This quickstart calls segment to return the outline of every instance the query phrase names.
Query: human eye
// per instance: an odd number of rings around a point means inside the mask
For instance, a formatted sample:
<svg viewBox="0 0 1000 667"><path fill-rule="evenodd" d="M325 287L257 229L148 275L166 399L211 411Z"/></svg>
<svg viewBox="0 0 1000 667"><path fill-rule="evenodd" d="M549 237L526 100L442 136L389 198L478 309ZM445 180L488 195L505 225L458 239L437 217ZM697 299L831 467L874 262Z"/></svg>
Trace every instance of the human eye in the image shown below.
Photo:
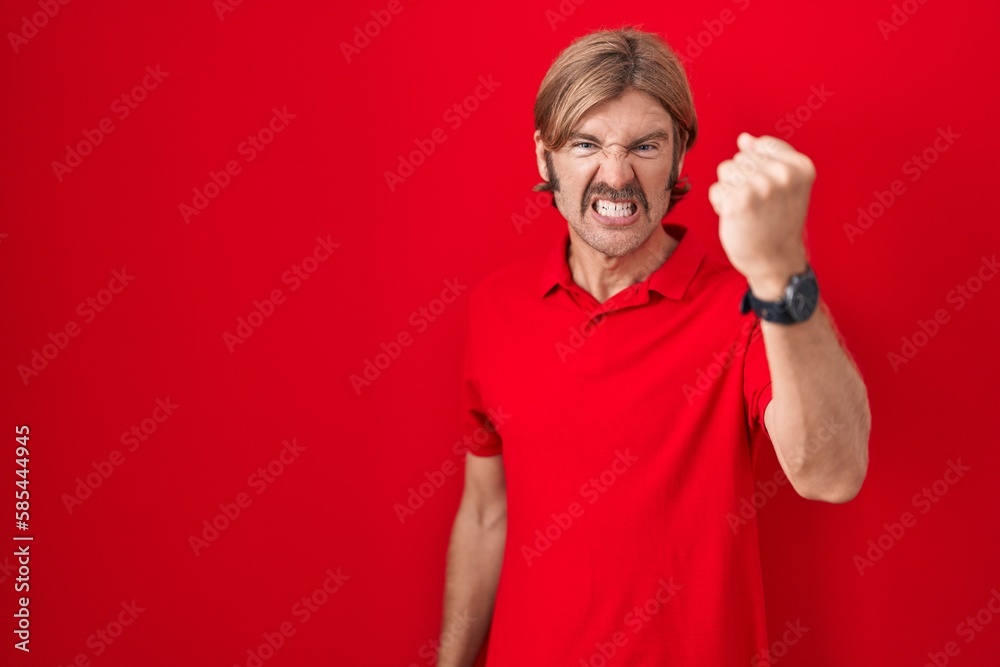
<svg viewBox="0 0 1000 667"><path fill-rule="evenodd" d="M660 147L656 144L646 143L635 146L632 150L637 154L644 157L653 157L657 155Z"/></svg>
<svg viewBox="0 0 1000 667"><path fill-rule="evenodd" d="M588 157L594 155L599 149L599 145L592 141L581 139L570 142L569 149L570 155L578 157Z"/></svg>

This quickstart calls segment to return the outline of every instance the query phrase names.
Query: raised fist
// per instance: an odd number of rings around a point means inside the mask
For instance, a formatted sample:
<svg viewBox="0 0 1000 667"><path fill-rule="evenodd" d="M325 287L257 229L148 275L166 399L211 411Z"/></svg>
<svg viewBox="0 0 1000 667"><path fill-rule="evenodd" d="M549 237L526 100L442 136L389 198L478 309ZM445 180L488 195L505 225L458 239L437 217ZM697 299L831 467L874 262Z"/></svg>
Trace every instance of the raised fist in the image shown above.
<svg viewBox="0 0 1000 667"><path fill-rule="evenodd" d="M722 245L732 265L747 278L756 296L765 300L778 299L790 277L805 270L807 261L803 231L815 169L811 160L780 139L768 136L756 137L744 132L737 139L738 152L732 159L723 161L717 169L718 181L709 187L709 198L720 219L719 235Z"/></svg>

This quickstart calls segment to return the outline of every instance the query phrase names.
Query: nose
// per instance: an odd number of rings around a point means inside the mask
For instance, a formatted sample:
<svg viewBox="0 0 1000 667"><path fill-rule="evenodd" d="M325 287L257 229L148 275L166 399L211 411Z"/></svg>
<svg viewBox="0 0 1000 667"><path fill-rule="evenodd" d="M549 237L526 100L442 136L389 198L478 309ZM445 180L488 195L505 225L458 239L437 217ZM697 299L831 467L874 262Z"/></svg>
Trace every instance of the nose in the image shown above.
<svg viewBox="0 0 1000 667"><path fill-rule="evenodd" d="M633 180L635 176L629 158L630 152L624 146L613 144L603 148L598 176L611 187L618 189L622 188Z"/></svg>

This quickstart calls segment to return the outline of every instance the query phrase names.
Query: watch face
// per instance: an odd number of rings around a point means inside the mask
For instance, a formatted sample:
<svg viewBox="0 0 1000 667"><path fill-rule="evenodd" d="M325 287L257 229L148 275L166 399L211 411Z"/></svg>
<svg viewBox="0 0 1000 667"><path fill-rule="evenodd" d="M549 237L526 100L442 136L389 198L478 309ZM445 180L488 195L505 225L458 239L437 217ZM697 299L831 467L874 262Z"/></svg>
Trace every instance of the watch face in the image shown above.
<svg viewBox="0 0 1000 667"><path fill-rule="evenodd" d="M815 309L818 302L819 293L817 280L812 276L808 276L791 286L787 306L790 316L796 321L801 321L807 319Z"/></svg>

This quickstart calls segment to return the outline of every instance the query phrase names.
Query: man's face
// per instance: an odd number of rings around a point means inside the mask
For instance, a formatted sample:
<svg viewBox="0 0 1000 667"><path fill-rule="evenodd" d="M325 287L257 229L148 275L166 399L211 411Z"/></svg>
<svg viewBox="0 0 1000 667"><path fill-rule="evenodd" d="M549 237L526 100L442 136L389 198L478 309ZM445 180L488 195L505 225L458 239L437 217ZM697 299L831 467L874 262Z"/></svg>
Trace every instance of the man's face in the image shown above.
<svg viewBox="0 0 1000 667"><path fill-rule="evenodd" d="M554 184L555 203L577 236L594 249L610 257L621 257L639 249L661 222L669 207L670 195L683 161L683 156L673 165L673 122L666 110L648 94L630 88L620 97L595 106L581 118L565 146L549 154L543 147L539 132L535 132L536 152L542 177Z"/></svg>

